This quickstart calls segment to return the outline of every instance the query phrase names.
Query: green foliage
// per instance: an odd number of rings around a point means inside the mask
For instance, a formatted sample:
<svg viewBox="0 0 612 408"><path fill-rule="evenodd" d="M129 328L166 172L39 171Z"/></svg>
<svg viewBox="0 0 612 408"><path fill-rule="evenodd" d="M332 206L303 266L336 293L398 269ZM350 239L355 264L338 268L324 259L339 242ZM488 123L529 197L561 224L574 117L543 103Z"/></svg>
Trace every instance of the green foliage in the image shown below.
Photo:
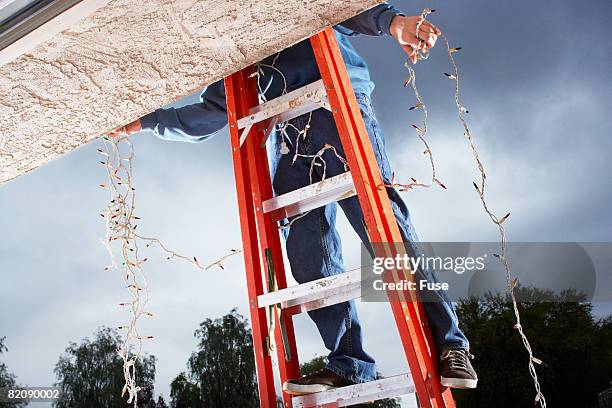
<svg viewBox="0 0 612 408"><path fill-rule="evenodd" d="M177 408L201 406L216 408L229 407L254 408L259 406L252 338L248 323L234 308L230 313L219 319L206 319L195 332L195 336L198 341L197 349L191 356L188 362L188 372L179 374L172 382L171 389L172 407Z"/></svg>
<svg viewBox="0 0 612 408"><path fill-rule="evenodd" d="M307 362L300 364L300 370L302 375L309 375L321 370L325 368L327 360L325 356L319 356L314 358Z"/></svg>
<svg viewBox="0 0 612 408"><path fill-rule="evenodd" d="M606 389L612 376L612 317L596 321L592 314L592 304L584 303L573 291L558 295L533 288L518 288L522 299L538 299L538 301L519 303L522 327L529 339L535 356L543 361L544 365L536 365L540 383L548 405L558 407L593 407L598 393ZM535 394L533 383L528 371L528 355L524 348L520 337L514 328L515 320L513 309L507 295L488 294L483 299L471 298L460 301L457 310L462 327L471 343L471 352L476 355L473 364L479 376L478 390L452 390L459 407L490 407L493 400L497 408L533 406Z"/></svg>
<svg viewBox="0 0 612 408"><path fill-rule="evenodd" d="M301 373L304 375L309 375L314 373L326 367L326 359L324 356L320 356L314 358L307 362L300 364ZM377 401L371 404L362 404L363 407L372 408L400 408L400 404L398 403L397 399L386 399ZM378 372L376 377L381 378L380 374Z"/></svg>
<svg viewBox="0 0 612 408"><path fill-rule="evenodd" d="M8 388L17 386L16 379L15 375L9 372L7 367L5 363L0 362L0 388ZM25 403L3 403L2 407L13 408L24 407L28 404L24 402ZM0 337L0 354L8 350L4 344L6 337Z"/></svg>
<svg viewBox="0 0 612 408"><path fill-rule="evenodd" d="M181 372L171 383L171 406L174 408L187 408L201 404L199 388L197 384L191 382L186 376L185 372Z"/></svg>
<svg viewBox="0 0 612 408"><path fill-rule="evenodd" d="M121 341L116 331L108 328L101 328L96 333L93 342L86 338L80 344L70 343L56 365L54 371L58 380L56 386L61 387L61 398L53 405L58 408L121 408L130 406L126 403L127 398L121 396L124 383L123 362L116 351ZM138 385L143 388L138 397L138 406L146 408L156 407L153 398L153 387L155 375L155 356L141 356L135 366Z"/></svg>
<svg viewBox="0 0 612 408"><path fill-rule="evenodd" d="M159 396L157 402L155 406L155 408L169 408L167 404L162 396Z"/></svg>

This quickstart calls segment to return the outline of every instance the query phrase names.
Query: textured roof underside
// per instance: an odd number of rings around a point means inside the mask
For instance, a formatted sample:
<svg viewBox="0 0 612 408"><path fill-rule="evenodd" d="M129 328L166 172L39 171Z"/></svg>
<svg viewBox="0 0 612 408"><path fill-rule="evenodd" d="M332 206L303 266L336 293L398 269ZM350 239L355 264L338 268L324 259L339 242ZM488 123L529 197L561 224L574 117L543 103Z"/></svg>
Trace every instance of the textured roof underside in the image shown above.
<svg viewBox="0 0 612 408"><path fill-rule="evenodd" d="M109 131L125 124L157 108L194 92L213 82L306 38L328 26L342 21L380 2L376 0L253 0L241 2L233 0L150 0L144 1L116 0L110 2L69 29L58 34L0 68L0 183L13 179Z"/></svg>

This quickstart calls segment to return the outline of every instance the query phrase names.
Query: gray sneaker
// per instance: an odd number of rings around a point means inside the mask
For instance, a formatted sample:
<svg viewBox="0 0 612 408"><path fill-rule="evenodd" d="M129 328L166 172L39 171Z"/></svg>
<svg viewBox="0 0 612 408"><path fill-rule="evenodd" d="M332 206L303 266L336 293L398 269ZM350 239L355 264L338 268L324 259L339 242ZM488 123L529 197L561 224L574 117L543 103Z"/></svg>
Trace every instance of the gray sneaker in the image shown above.
<svg viewBox="0 0 612 408"><path fill-rule="evenodd" d="M443 348L440 357L440 366L441 384L446 387L457 388L472 389L476 388L478 379L475 371L470 362L474 357L465 349L453 349Z"/></svg>

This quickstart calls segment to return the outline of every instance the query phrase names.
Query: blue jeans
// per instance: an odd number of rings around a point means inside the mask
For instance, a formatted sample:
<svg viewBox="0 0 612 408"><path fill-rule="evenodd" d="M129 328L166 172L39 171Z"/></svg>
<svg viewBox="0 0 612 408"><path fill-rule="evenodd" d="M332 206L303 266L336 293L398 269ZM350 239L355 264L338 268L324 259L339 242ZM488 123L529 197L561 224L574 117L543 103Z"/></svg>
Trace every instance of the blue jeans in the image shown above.
<svg viewBox="0 0 612 408"><path fill-rule="evenodd" d="M298 282L302 283L345 272L341 248L341 239L335 227L337 204L333 203L316 209L297 219L284 231L287 253L293 276ZM376 376L375 360L363 350L363 334L354 300L308 312L318 329L326 347L329 351L327 368L344 378L357 382L372 381ZM319 109L313 112L309 131L297 141L297 133L291 126L287 131L289 137L284 139L290 153L283 155L279 153L282 140L279 131L271 137L270 160L273 177L273 186L277 196L311 184L310 173L312 159L300 157L292 164L296 146L299 154L314 155L327 144L333 145L341 156L345 157L332 115L328 110ZM438 301L423 302L437 347L469 348L468 340L458 327L458 321L453 305L444 292L432 292ZM383 136L367 95L358 94L357 97L361 111L383 178L387 184L391 183L392 171L385 149ZM419 241L411 223L407 206L394 188L388 188L389 197L404 241L408 247ZM355 196L338 202L351 225L368 249L372 252L364 225L363 216L357 197ZM345 172L344 164L328 149L322 156L326 163L325 178ZM298 129L303 129L308 122L308 114L289 121ZM435 280L432 273L426 270L416 272L416 279ZM323 166L314 166L313 183L323 178Z"/></svg>

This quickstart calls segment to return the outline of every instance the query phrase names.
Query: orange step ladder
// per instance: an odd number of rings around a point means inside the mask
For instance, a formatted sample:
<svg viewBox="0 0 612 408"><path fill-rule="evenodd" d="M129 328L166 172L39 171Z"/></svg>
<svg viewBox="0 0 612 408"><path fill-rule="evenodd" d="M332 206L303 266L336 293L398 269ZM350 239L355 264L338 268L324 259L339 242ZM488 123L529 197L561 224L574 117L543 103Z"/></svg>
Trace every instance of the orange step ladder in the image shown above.
<svg viewBox="0 0 612 408"><path fill-rule="evenodd" d="M301 376L292 319L294 314L360 297L360 276L354 270L308 283L287 288L280 237L277 221L354 195L358 196L371 242L391 244L377 249L376 256L391 256L404 250L394 247L394 243L402 243L402 239L385 188L379 188L383 183L371 144L333 30L329 28L309 38L311 43L322 79L260 105L252 66L225 78L225 89L244 255L261 408L277 408L277 397L274 380L269 332L272 322L281 382ZM438 357L421 304L395 292L387 293L411 373L299 397L283 394L284 407L340 407L415 393L422 408L455 407L450 390L441 386L437 366ZM262 122L271 126L322 107L332 111L350 171L275 198L272 188L265 145L267 130L263 130ZM403 271L395 271L384 278L392 282L412 278Z"/></svg>

